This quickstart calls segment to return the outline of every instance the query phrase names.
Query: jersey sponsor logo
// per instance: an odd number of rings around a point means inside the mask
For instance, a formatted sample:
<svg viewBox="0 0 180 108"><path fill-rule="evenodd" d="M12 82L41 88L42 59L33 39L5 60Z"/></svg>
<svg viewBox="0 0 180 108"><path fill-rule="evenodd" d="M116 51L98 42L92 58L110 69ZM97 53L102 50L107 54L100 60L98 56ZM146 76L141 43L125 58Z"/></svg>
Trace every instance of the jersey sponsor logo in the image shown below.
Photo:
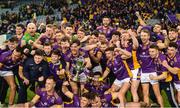
<svg viewBox="0 0 180 108"><path fill-rule="evenodd" d="M114 68L114 72L115 74L122 70L123 67L122 66L118 68Z"/></svg>

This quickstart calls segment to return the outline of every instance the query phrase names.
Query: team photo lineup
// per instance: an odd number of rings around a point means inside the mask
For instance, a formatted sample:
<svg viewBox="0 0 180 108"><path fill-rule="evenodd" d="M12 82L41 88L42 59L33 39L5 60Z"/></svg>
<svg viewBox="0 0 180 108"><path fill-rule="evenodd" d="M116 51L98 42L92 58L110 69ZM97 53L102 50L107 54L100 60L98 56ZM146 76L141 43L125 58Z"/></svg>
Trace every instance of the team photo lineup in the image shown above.
<svg viewBox="0 0 180 108"><path fill-rule="evenodd" d="M56 108L69 107L96 107L139 108L143 107L147 108L156 107L167 108L165 107L176 108L180 107L180 20L178 16L180 12L176 0L115 0L53 0L44 0L43 5L34 2L28 5L18 13L13 13L21 16L14 21L11 14L8 12L0 19L4 22L0 24L0 39L2 39L2 34L7 34L6 38L0 46L0 108L7 107L13 108L46 107ZM48 16L56 9L61 13L61 18L52 17ZM46 17L46 21L37 22L41 14ZM27 20L26 24L22 23L25 20ZM65 2L70 1L72 2L69 4ZM57 5L60 1L61 6ZM9 27L7 25L15 25Z"/></svg>

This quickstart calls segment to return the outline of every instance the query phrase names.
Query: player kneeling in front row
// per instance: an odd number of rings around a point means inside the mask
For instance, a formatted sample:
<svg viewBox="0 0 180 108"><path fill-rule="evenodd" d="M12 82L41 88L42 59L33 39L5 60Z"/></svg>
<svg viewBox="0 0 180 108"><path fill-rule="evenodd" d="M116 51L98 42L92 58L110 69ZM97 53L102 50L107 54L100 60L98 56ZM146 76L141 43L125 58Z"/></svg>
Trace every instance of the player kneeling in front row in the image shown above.
<svg viewBox="0 0 180 108"><path fill-rule="evenodd" d="M53 76L51 76L46 79L45 88L38 89L36 92L36 94L32 100L30 101L32 102L28 102L24 104L18 104L13 107L34 107L32 106L39 107L53 107L57 108L62 107L63 102L61 97L59 97L57 93L55 91L55 84L56 86L55 80Z"/></svg>

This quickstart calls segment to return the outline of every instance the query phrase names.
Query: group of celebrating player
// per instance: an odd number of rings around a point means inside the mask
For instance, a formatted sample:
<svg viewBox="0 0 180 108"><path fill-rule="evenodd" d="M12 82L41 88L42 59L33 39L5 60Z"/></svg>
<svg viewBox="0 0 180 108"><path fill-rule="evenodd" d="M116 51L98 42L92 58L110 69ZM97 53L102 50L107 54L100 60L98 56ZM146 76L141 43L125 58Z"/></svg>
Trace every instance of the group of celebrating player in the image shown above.
<svg viewBox="0 0 180 108"><path fill-rule="evenodd" d="M29 23L26 28L26 30L22 24L16 24L16 35L12 37L1 46L0 55L0 75L1 79L0 90L0 100L3 105L9 86L10 92L8 106L19 107L83 107L114 107L118 106L123 107L147 107L151 105L150 98L153 102L158 103L160 107L164 107L162 92L164 90L172 107L177 107L180 103L180 58L179 54L180 48L180 42L179 38L180 26L176 28L169 28L164 31L159 23L152 27L145 24L138 15L141 24L136 31L136 29L112 28L110 25L110 18L106 17L102 19L103 25L98 27L95 31L87 34L83 27L79 27L76 32L70 23L62 24L61 28L51 24L46 24L46 32L39 34L35 23ZM27 102L28 88L36 94L30 102ZM128 90L131 92L132 102L127 102L126 93L127 95ZM14 103L16 92L18 92L17 104Z"/></svg>

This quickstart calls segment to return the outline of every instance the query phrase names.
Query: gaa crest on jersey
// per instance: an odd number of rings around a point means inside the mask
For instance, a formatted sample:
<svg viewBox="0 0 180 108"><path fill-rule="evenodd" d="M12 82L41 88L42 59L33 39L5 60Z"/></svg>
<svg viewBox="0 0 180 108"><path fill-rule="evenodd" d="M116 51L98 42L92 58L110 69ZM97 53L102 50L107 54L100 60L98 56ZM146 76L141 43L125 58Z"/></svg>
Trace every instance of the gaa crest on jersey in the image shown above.
<svg viewBox="0 0 180 108"><path fill-rule="evenodd" d="M117 68L114 68L114 71L117 71Z"/></svg>
<svg viewBox="0 0 180 108"><path fill-rule="evenodd" d="M52 97L51 99L51 103L54 103L55 101L55 97Z"/></svg>
<svg viewBox="0 0 180 108"><path fill-rule="evenodd" d="M174 63L173 61L172 61L169 62L172 67Z"/></svg>
<svg viewBox="0 0 180 108"><path fill-rule="evenodd" d="M42 71L42 67L38 67L40 68L37 70Z"/></svg>

